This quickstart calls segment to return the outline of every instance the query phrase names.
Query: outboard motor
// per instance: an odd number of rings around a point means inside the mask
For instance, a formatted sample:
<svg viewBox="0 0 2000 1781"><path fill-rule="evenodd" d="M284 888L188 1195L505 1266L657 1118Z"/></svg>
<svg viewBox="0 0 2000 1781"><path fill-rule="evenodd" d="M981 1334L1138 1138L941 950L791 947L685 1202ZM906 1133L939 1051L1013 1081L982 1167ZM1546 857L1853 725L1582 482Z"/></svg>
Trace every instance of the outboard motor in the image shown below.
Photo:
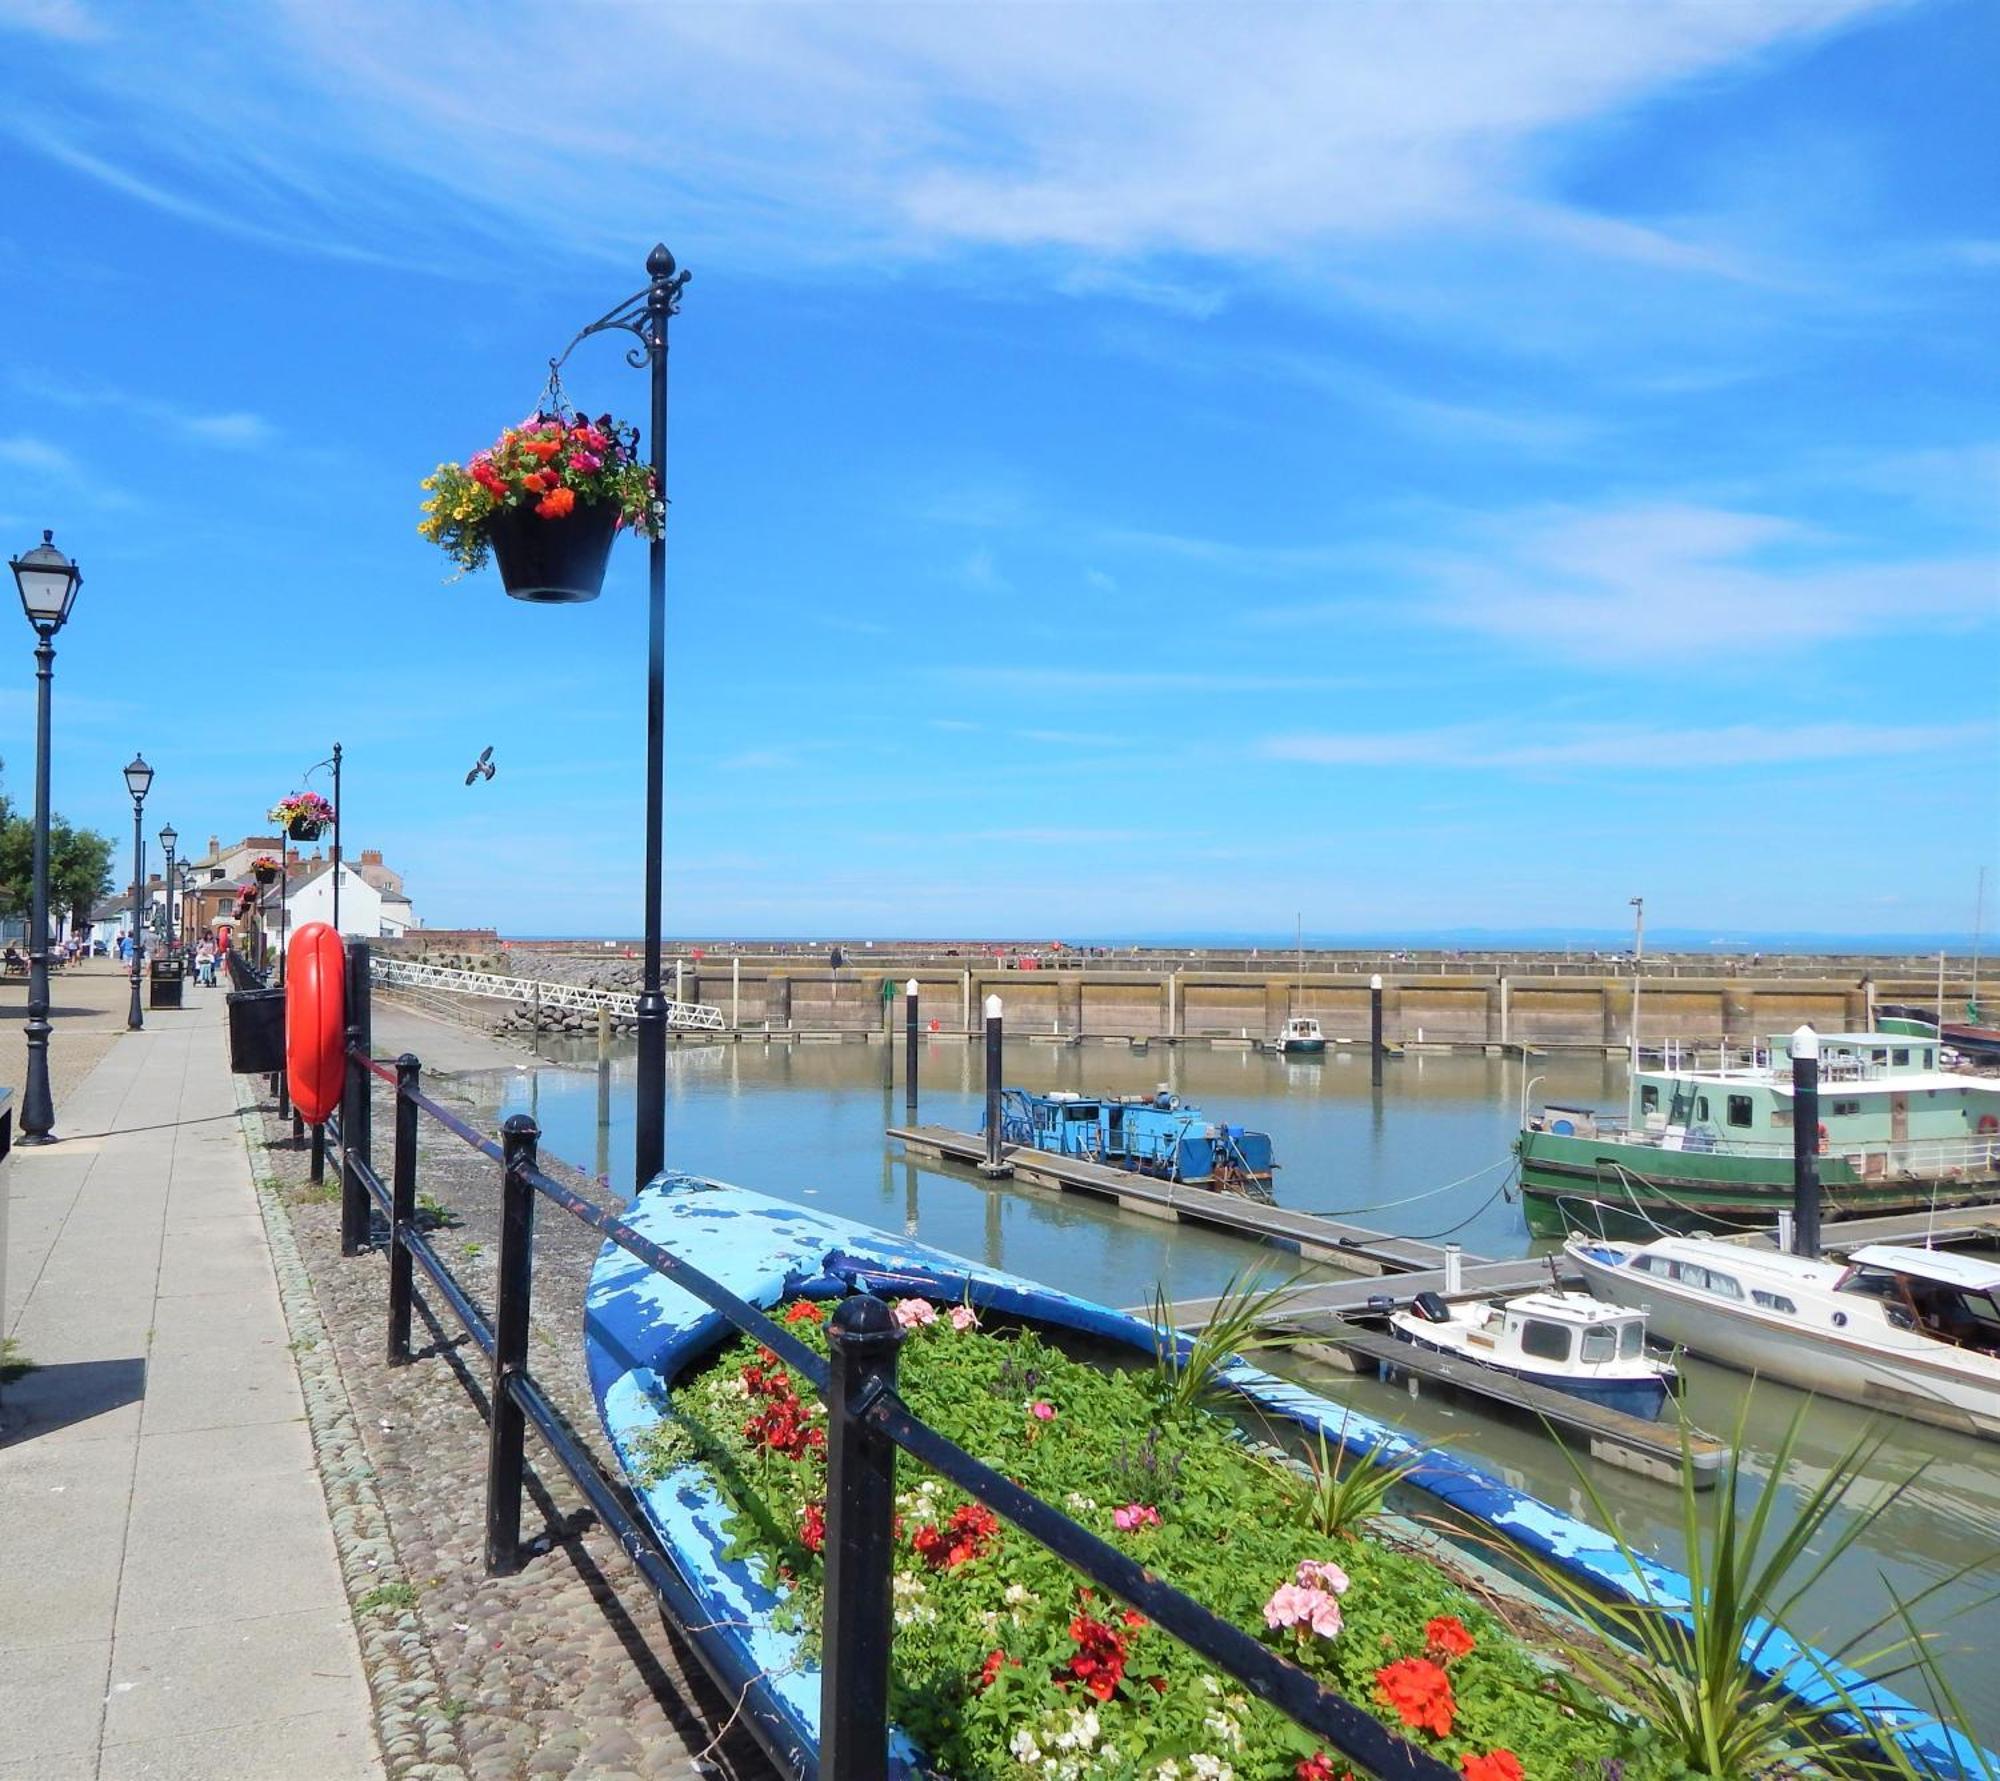
<svg viewBox="0 0 2000 1781"><path fill-rule="evenodd" d="M1411 1300L1411 1309L1418 1316L1426 1321L1441 1324L1450 1321L1449 1306L1437 1292L1427 1290L1419 1293Z"/></svg>

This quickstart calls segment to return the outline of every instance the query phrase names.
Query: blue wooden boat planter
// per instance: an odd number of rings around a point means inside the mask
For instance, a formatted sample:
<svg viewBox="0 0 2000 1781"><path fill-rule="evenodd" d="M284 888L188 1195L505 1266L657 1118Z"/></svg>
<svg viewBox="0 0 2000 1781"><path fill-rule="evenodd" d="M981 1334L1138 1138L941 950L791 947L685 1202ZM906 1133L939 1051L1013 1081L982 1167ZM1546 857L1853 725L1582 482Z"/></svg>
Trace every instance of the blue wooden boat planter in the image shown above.
<svg viewBox="0 0 2000 1781"><path fill-rule="evenodd" d="M585 1334L588 1370L603 1425L652 1528L703 1610L702 1623L683 1629L789 1771L803 1781L817 1777L821 1675L802 1655L802 1635L772 1626L782 1596L757 1580L743 1560L728 1558L730 1509L699 1465L682 1465L647 1481L645 1436L668 1414L668 1392L678 1378L734 1334L724 1318L620 1248L604 1247L587 1288ZM762 1309L797 1294L835 1298L860 1289L957 1302L1153 1353L1153 1332L1137 1318L872 1228L709 1179L667 1173L642 1192L623 1216L633 1229ZM1414 1463L1407 1482L1457 1521L1498 1535L1614 1598L1686 1603L1690 1586L1680 1573L1646 1560L1636 1574L1612 1537L1512 1487L1479 1467L1241 1362L1223 1376L1249 1405L1362 1456L1381 1441L1388 1456ZM1976 1781L2000 1771L2000 1761L1899 1695L1762 1627L1751 1641L1756 1667L1801 1701L1832 1710L1841 1698L1822 1676L1833 1673L1881 1737L1894 1737L1918 1766L1948 1781ZM920 1752L899 1732L892 1732L891 1767L901 1781L929 1775Z"/></svg>
<svg viewBox="0 0 2000 1781"><path fill-rule="evenodd" d="M1181 1183L1269 1197L1276 1163L1270 1134L1210 1120L1204 1112L1163 1088L1153 1095L1090 1097L1067 1091L1037 1092L1014 1087L1002 1090L1001 1135L1003 1144L1027 1147Z"/></svg>

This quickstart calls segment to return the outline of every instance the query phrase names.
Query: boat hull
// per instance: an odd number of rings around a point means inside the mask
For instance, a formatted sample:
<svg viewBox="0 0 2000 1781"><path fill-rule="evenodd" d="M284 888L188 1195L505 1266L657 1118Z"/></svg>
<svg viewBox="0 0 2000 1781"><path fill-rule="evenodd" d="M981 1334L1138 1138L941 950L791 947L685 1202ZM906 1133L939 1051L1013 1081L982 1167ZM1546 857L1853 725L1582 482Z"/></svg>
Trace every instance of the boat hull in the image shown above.
<svg viewBox="0 0 2000 1781"><path fill-rule="evenodd" d="M1289 1056L1320 1056L1326 1052L1326 1042L1323 1037L1316 1039L1286 1039L1281 1041L1278 1048L1282 1054Z"/></svg>
<svg viewBox="0 0 2000 1781"><path fill-rule="evenodd" d="M1522 1205L1530 1232L1537 1237L1561 1237L1575 1231L1613 1237L1649 1237L1662 1233L1768 1228L1794 1203L1791 1159L1625 1144L1610 1136L1587 1137L1530 1130L1519 1138ZM1989 1201L2000 1194L2000 1170L1982 1166L1961 1174L1864 1179L1844 1155L1820 1157L1823 1213L1829 1217L1892 1216Z"/></svg>
<svg viewBox="0 0 2000 1781"><path fill-rule="evenodd" d="M784 1599L730 1553L730 1512L701 1467L680 1464L656 1473L646 1463L645 1438L667 1413L669 1388L733 1334L721 1314L609 1243L598 1257L586 1295L585 1356L602 1423L647 1521L703 1611L684 1631L785 1772L803 1781L818 1777L820 1672L805 1656L802 1636L773 1625ZM703 1178L667 1175L650 1184L623 1214L628 1225L751 1303L767 1308L796 1293L831 1296L859 1289L959 1302L1123 1345L1142 1361L1153 1355L1153 1328L1138 1318L859 1224ZM1246 1405L1274 1423L1290 1423L1356 1459L1364 1455L1409 1466L1403 1486L1421 1495L1431 1516L1470 1527L1475 1551L1497 1536L1607 1594L1671 1607L1688 1602L1691 1587L1682 1575L1642 1557L1634 1562L1614 1538L1514 1488L1494 1474L1290 1382L1239 1362L1218 1376ZM1750 1661L1798 1697L1837 1713L1841 1697L1821 1677L1835 1674L1854 1705L1900 1726L1898 1740L1941 1775L1977 1775L1983 1753L1892 1691L1822 1657L1812 1661L1781 1635L1761 1635ZM920 1754L900 1732L892 1732L890 1767L900 1781L929 1775Z"/></svg>
<svg viewBox="0 0 2000 1781"><path fill-rule="evenodd" d="M1555 1371L1524 1368L1476 1356L1461 1346L1430 1340L1392 1319L1390 1329L1398 1339L1437 1354L1476 1365L1485 1370L1551 1389L1603 1408L1644 1420L1657 1420L1671 1393L1665 1376L1648 1379L1586 1379Z"/></svg>
<svg viewBox="0 0 2000 1781"><path fill-rule="evenodd" d="M1886 1356L1814 1328L1789 1327L1782 1319L1704 1295L1700 1300L1593 1255L1581 1242L1565 1252L1587 1279L1593 1293L1609 1302L1646 1311L1650 1331L1703 1357L1807 1391L1988 1439L2000 1439L2000 1381L1987 1385L1907 1356Z"/></svg>

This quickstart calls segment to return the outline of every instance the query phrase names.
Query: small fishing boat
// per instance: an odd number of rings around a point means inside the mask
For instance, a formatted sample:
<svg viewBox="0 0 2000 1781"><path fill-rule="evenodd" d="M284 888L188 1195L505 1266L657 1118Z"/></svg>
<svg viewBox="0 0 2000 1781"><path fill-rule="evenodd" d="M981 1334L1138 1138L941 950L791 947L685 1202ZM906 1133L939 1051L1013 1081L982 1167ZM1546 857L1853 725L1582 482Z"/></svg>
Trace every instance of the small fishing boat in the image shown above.
<svg viewBox="0 0 2000 1781"><path fill-rule="evenodd" d="M1698 1354L1811 1391L1985 1437L2000 1440L2000 1260L1895 1244L1859 1246L1845 1260L1804 1258L1708 1238L1668 1236L1638 1245L1576 1235L1565 1250L1595 1295L1615 1305L1644 1310L1654 1331Z"/></svg>
<svg viewBox="0 0 2000 1781"><path fill-rule="evenodd" d="M1552 1104L1526 1120L1517 1143L1524 1213L1533 1235L1559 1237L1574 1229L1614 1237L1645 1237L1659 1232L1769 1227L1791 1203L1793 1188L1792 1035L1782 1035L1754 1054L1681 1055L1670 1046L1663 1067L1635 1071L1631 1104L1623 1115ZM1935 1035L1880 1030L1819 1036L1818 1172L1829 1217L1919 1213L1936 1206L1983 1203L2000 1195L2000 1081L1943 1068Z"/></svg>
<svg viewBox="0 0 2000 1781"><path fill-rule="evenodd" d="M1199 1108L1184 1102L1163 1084L1154 1094L1089 1097L1070 1091L1002 1090L1001 1141L1181 1183L1269 1198L1276 1164L1270 1134L1212 1120Z"/></svg>
<svg viewBox="0 0 2000 1781"><path fill-rule="evenodd" d="M1326 1041L1317 1019L1310 1017L1293 1017L1287 1021L1274 1044L1276 1051L1285 1056L1301 1056L1322 1055L1326 1048Z"/></svg>
<svg viewBox="0 0 2000 1781"><path fill-rule="evenodd" d="M1388 1326L1399 1340L1579 1398L1602 1407L1647 1420L1657 1419L1679 1379L1673 1364L1647 1353L1645 1314L1616 1308L1585 1292L1550 1288L1503 1301L1477 1300L1448 1301L1433 1292L1420 1293L1410 1306L1391 1313Z"/></svg>
<svg viewBox="0 0 2000 1781"><path fill-rule="evenodd" d="M662 1461L654 1437L675 1418L669 1393L717 1355L734 1333L722 1314L621 1248L604 1246L586 1290L584 1337L587 1368L602 1424L644 1518L693 1596L695 1615L683 1631L789 1777L810 1781L818 1770L822 1676L809 1634L790 1609L786 1582L747 1562L735 1540L734 1512L706 1465L694 1456ZM709 1179L665 1174L639 1193L622 1218L636 1233L690 1264L748 1304L769 1310L795 1295L831 1299L861 1291L963 1305L1150 1364L1157 1332L1142 1319L860 1224ZM1496 1539L1613 1596L1675 1608L1691 1599L1687 1579L1465 1459L1238 1360L1219 1371L1217 1381L1264 1429L1291 1427L1348 1456L1409 1466L1403 1481L1432 1536L1465 1525L1468 1559L1489 1559ZM1924 1773L1970 1778L1990 1759L1970 1741L1887 1687L1817 1653L1809 1664L1789 1639L1766 1636L1748 1657L1780 1689L1843 1718L1851 1704L1903 1746ZM895 1729L889 1758L894 1781L923 1781L933 1772L909 1737Z"/></svg>

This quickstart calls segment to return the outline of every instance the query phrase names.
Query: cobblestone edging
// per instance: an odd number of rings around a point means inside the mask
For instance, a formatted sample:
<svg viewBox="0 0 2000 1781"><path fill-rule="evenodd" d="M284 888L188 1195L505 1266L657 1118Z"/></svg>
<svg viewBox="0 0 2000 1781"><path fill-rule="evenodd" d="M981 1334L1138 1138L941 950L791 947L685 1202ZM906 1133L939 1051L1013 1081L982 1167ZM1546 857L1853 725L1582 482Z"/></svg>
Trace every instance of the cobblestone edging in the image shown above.
<svg viewBox="0 0 2000 1781"><path fill-rule="evenodd" d="M272 1186L278 1175L266 1144L261 1115L244 1077L236 1077L236 1094L262 1214L338 1555L374 1706L378 1744L388 1772L399 1781L467 1781L455 1731L441 1709L443 1691L416 1612L394 1598L414 1599L414 1586L400 1561L351 1401L281 1194Z"/></svg>

